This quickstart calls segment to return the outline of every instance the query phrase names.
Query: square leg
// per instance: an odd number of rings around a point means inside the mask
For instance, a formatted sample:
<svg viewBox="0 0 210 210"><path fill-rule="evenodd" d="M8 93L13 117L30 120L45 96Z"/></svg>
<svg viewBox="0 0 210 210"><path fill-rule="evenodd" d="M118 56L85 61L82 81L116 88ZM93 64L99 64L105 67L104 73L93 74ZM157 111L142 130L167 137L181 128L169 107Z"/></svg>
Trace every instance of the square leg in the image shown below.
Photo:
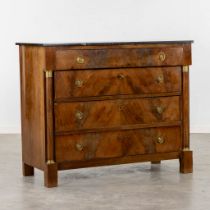
<svg viewBox="0 0 210 210"><path fill-rule="evenodd" d="M51 164L47 164L45 165L44 174L44 185L49 188L54 187L58 186L57 185L58 179L58 175L57 164L55 163L49 163Z"/></svg>
<svg viewBox="0 0 210 210"><path fill-rule="evenodd" d="M22 170L23 176L33 176L34 174L34 168L31 166L23 162L22 165Z"/></svg>
<svg viewBox="0 0 210 210"><path fill-rule="evenodd" d="M180 172L183 173L192 173L193 171L193 152L189 150L190 151L182 151L180 157Z"/></svg>

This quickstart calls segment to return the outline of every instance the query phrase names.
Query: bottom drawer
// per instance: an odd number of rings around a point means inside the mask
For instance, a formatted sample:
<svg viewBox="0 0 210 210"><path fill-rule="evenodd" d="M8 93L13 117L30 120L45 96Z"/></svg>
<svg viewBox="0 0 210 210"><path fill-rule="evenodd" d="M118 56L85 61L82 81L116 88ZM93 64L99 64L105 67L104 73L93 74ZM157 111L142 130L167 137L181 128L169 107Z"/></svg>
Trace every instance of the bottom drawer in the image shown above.
<svg viewBox="0 0 210 210"><path fill-rule="evenodd" d="M141 129L120 131L106 132L94 133L76 134L64 136L56 136L56 162L70 161L91 160L91 159L108 158L119 157L133 155L148 154L170 152L176 152L180 150L181 146L181 135L179 127L164 127L160 128L155 128Z"/></svg>

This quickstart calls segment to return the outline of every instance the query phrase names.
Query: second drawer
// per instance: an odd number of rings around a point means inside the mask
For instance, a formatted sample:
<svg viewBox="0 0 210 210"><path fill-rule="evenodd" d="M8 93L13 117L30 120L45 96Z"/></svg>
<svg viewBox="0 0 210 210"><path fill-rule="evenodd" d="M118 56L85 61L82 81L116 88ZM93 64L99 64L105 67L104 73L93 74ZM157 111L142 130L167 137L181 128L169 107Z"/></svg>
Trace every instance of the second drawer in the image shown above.
<svg viewBox="0 0 210 210"><path fill-rule="evenodd" d="M62 132L80 129L94 129L106 127L107 128L118 127L126 125L143 124L179 121L180 119L180 111L179 96L175 96L171 97L150 98L136 99L124 99L100 101L82 102L60 103L55 103L54 113L55 115L55 128L56 132Z"/></svg>
<svg viewBox="0 0 210 210"><path fill-rule="evenodd" d="M177 92L181 91L181 67L161 67L156 68L138 68L120 69L98 70L89 70L59 71L55 72L54 82L55 86L55 100L63 99L67 99L73 97L80 97L101 96L114 95L137 94L149 94L158 93Z"/></svg>

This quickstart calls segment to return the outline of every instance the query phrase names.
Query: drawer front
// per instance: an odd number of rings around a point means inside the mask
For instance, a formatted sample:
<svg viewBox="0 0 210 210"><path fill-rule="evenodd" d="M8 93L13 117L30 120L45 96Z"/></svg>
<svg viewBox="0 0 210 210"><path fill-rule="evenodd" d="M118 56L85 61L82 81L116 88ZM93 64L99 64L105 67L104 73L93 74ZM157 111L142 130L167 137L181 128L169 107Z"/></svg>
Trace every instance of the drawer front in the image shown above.
<svg viewBox="0 0 210 210"><path fill-rule="evenodd" d="M134 155L148 154L170 152L175 152L180 151L181 145L181 136L179 127L169 127L165 128L155 128L134 130L120 131L111 132L91 133L73 135L63 136L56 136L56 162L71 161L75 161L96 159L103 158L110 158Z"/></svg>
<svg viewBox="0 0 210 210"><path fill-rule="evenodd" d="M128 67L133 67L156 66L165 66L169 65L174 66L183 65L184 61L183 52L183 47L166 47L164 48L156 47L154 48L130 48L122 49L118 48L114 49L90 49L78 50L74 49L68 50L57 50L55 56L55 65L56 69L60 70L65 69L80 69L103 68Z"/></svg>
<svg viewBox="0 0 210 210"><path fill-rule="evenodd" d="M55 103L55 130L58 132L75 130L80 129L91 129L100 128L107 127L105 128L117 127L125 125L144 124L152 123L165 122L179 121L180 119L179 96L175 96L171 97L150 98L140 99L114 100L99 101L83 102L59 103Z"/></svg>
<svg viewBox="0 0 210 210"><path fill-rule="evenodd" d="M156 93L177 92L181 91L181 67L169 67L167 68L143 68L131 69L97 70L93 70L63 71L59 71L55 72L54 80L55 88L55 99L64 99L74 97L104 96L109 95L137 94L149 94Z"/></svg>

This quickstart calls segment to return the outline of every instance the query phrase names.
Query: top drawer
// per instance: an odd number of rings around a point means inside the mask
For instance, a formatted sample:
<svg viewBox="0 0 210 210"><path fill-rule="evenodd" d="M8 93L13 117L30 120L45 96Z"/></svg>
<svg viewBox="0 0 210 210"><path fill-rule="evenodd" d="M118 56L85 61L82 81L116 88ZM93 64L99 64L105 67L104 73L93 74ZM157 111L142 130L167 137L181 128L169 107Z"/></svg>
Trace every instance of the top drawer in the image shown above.
<svg viewBox="0 0 210 210"><path fill-rule="evenodd" d="M126 48L122 49L118 48L108 49L85 49L81 50L77 49L67 49L69 50L61 49L56 51L56 55L55 64L56 69L81 69L106 68L129 67L133 67L156 66L171 66L184 65L183 47L173 47L159 48Z"/></svg>

